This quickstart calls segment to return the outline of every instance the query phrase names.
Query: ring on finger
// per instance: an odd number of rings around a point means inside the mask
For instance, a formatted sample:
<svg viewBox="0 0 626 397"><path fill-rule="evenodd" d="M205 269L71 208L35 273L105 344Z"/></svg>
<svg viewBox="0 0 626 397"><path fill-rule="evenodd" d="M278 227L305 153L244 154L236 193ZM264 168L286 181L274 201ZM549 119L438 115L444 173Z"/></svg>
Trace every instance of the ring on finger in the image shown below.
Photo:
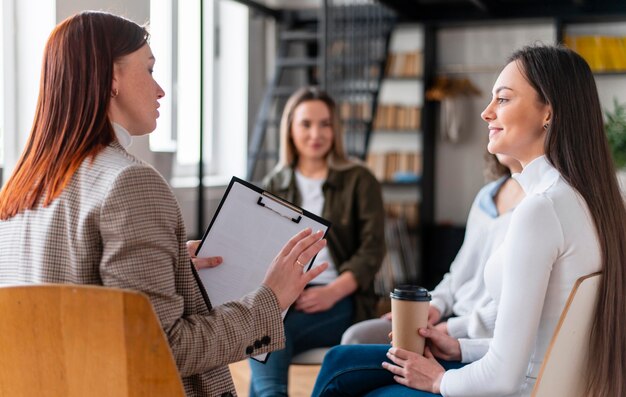
<svg viewBox="0 0 626 397"><path fill-rule="evenodd" d="M298 259L297 258L295 263L302 267L303 269L305 265L304 263L303 263Z"/></svg>

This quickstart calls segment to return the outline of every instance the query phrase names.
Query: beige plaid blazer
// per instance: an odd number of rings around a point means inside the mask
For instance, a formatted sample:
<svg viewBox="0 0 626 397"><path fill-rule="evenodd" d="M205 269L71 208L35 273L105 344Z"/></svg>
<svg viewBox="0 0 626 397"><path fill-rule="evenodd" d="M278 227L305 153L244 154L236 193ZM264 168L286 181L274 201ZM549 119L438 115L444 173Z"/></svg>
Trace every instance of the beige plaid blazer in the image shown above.
<svg viewBox="0 0 626 397"><path fill-rule="evenodd" d="M62 194L46 208L41 207L21 213L6 221L0 221L0 285L32 283L67 283L100 285L141 291L149 296L168 338L188 396L223 396L236 395L227 364L261 353L282 348L284 344L284 334L279 307L275 296L267 287L261 287L241 300L212 308L196 281L185 243L186 235L179 206L167 183L151 166L135 158L114 142L97 156L93 163L88 159L84 162Z"/></svg>

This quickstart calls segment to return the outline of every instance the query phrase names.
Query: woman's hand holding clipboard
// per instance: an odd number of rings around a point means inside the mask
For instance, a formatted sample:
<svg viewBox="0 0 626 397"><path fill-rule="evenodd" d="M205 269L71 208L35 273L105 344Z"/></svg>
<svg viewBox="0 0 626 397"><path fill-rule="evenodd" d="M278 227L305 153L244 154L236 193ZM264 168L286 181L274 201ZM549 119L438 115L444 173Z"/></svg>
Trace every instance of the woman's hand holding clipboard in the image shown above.
<svg viewBox="0 0 626 397"><path fill-rule="evenodd" d="M285 245L273 261L268 270L263 283L273 291L278 300L281 311L286 310L297 298L307 284L324 271L329 264L325 262L307 272L303 272L304 267L326 244L326 240L322 239L324 233L320 231L311 234L312 230L308 228L294 235ZM194 256L201 240L187 241L187 246L194 265L197 269L212 268L220 265L224 260L220 256L201 258Z"/></svg>
<svg viewBox="0 0 626 397"><path fill-rule="evenodd" d="M321 230L312 234L312 229L308 228L296 234L296 235L289 240L278 254L268 269L263 284L270 288L277 297L281 310L286 310L297 298L302 292L305 286L325 270L329 265L325 262L312 268L308 272L303 272L305 266L322 248L326 246L326 240L322 238L324 234Z"/></svg>
<svg viewBox="0 0 626 397"><path fill-rule="evenodd" d="M314 257L326 244L324 237L330 226L330 222L291 203L238 178L233 177L192 259L197 267L204 267L198 273L212 307L239 300L262 285L270 288L276 297L283 316L287 315L287 310L302 291L306 284L327 268L328 264L313 267ZM267 358L267 353L252 357L263 361ZM223 263L215 265L216 254L223 258Z"/></svg>

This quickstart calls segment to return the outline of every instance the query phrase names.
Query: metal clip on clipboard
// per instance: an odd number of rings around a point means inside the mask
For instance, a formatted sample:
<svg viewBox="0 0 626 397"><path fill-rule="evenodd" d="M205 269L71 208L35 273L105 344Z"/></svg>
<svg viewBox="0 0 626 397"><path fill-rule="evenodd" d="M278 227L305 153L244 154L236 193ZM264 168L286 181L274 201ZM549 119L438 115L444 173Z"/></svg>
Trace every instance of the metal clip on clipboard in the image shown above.
<svg viewBox="0 0 626 397"><path fill-rule="evenodd" d="M300 223L303 215L300 215L296 218L281 213L275 209L267 206L263 201L264 196L269 199L283 206L288 208L297 213L302 214L302 210L279 198L267 192L263 192L261 196L260 195L257 201L257 204L268 209L268 210L272 211L281 216L289 219L295 223Z"/></svg>

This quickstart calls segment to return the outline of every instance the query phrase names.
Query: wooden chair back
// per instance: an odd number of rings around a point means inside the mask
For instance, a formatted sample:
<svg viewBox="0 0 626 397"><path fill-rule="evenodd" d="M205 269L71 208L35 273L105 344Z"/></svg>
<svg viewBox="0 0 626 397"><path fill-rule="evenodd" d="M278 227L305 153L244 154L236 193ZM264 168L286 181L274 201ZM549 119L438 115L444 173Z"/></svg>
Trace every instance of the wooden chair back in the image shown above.
<svg viewBox="0 0 626 397"><path fill-rule="evenodd" d="M179 374L163 330L147 297L141 293L95 286L57 284L0 287L0 312L2 316L0 323L0 396L77 396L181 396L185 395Z"/></svg>
<svg viewBox="0 0 626 397"><path fill-rule="evenodd" d="M562 313L545 356L531 397L543 397L566 396L575 397L583 395L583 391L590 333L593 322L599 286L601 279L601 273L596 273L579 278L572 289L565 307Z"/></svg>

